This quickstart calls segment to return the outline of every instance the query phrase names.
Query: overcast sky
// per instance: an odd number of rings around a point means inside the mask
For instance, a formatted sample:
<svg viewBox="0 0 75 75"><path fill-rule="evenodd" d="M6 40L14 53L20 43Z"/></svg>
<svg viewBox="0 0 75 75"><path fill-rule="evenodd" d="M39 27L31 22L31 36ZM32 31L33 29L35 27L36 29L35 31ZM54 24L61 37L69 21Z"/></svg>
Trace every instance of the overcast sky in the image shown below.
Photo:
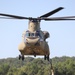
<svg viewBox="0 0 75 75"><path fill-rule="evenodd" d="M0 3L0 13L4 13L17 15L29 17L38 17L57 8L60 7L64 7L64 9L53 15L50 17L69 16L75 16L75 1L73 0L1 0ZM75 21L49 21L45 22L47 21L42 21L41 24L41 30L43 30L44 32L44 30L49 32L50 33L50 37L51 38L47 39L50 49L51 54L51 58L57 56L59 57L64 56L75 56ZM0 19L0 58L16 57L21 53L18 51L18 47L19 43L23 40L21 39L22 33L23 31L28 29L28 20L6 20Z"/></svg>

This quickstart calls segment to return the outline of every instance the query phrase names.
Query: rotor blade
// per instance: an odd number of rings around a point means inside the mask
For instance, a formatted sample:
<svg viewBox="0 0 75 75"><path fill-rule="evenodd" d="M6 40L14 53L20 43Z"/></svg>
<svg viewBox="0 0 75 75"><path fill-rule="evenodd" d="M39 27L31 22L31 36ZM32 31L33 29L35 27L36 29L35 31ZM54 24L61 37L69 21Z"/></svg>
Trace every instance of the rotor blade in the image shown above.
<svg viewBox="0 0 75 75"><path fill-rule="evenodd" d="M75 16L65 16L63 17L50 17L53 19L61 19L59 18L63 19L70 18L75 18Z"/></svg>
<svg viewBox="0 0 75 75"><path fill-rule="evenodd" d="M52 21L56 20L54 21L61 20L75 20L75 16L67 16L63 17L49 17L51 18L42 17L41 20L50 21L51 21L54 20Z"/></svg>
<svg viewBox="0 0 75 75"><path fill-rule="evenodd" d="M28 19L30 18L19 16L13 15L0 13L0 16L4 16L13 18L18 19Z"/></svg>
<svg viewBox="0 0 75 75"><path fill-rule="evenodd" d="M4 17L0 17L0 19L14 19L16 18Z"/></svg>
<svg viewBox="0 0 75 75"><path fill-rule="evenodd" d="M63 7L60 7L52 11L41 16L40 15L40 19L42 17L49 17L50 16L63 9Z"/></svg>
<svg viewBox="0 0 75 75"><path fill-rule="evenodd" d="M53 18L47 18L42 20L49 21L63 21L67 20L71 21L75 21L75 18L55 18L57 19Z"/></svg>

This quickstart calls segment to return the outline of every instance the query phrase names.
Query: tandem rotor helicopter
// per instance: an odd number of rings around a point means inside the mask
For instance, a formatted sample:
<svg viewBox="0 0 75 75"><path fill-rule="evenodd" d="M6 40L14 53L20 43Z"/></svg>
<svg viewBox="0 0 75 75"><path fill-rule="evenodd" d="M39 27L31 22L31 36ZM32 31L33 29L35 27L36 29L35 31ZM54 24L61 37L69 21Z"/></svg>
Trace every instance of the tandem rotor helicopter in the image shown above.
<svg viewBox="0 0 75 75"><path fill-rule="evenodd" d="M71 20L75 20L75 16L71 16L59 17L55 17L47 18L50 16L54 14L63 9L63 7L60 7L56 8L56 9L41 16L36 18L30 17L25 17L13 15L0 13L1 18L0 16L0 18L3 19L17 19L24 20L22 19L29 20L28 29L28 31L27 29L24 33L23 31L22 38L22 42L19 44L18 49L20 51L21 55L19 55L19 59L25 60L24 59L24 55L33 55L35 57L38 55L43 55L45 60L48 60L49 62L50 57L49 59L50 53L50 49L48 44L46 40L48 37L49 39L49 35L50 36L48 31L42 31L40 28L40 24L41 20L50 21L56 21Z"/></svg>

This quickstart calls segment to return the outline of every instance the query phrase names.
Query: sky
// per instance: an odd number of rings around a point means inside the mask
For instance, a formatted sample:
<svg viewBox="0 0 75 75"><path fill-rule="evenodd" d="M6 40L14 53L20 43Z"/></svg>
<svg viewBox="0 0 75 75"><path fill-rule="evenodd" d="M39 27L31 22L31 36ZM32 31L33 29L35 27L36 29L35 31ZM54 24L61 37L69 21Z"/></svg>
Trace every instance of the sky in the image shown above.
<svg viewBox="0 0 75 75"><path fill-rule="evenodd" d="M0 13L4 13L9 14L22 16L31 17L38 17L57 8L60 7L64 7L64 9L55 14L49 17L53 17L68 16L75 16L75 1L73 0L0 0ZM50 51L50 55L51 53L50 57L52 58L56 56L58 57L65 56L71 56L69 57L75 56L75 21L41 21L41 30L43 30L44 32L44 30L49 32L50 34L50 38L47 39L49 45ZM22 42L22 39L21 39L23 31L28 29L28 20L13 20L0 19L0 59L5 58L13 57L17 57L20 53L18 49L18 45Z"/></svg>

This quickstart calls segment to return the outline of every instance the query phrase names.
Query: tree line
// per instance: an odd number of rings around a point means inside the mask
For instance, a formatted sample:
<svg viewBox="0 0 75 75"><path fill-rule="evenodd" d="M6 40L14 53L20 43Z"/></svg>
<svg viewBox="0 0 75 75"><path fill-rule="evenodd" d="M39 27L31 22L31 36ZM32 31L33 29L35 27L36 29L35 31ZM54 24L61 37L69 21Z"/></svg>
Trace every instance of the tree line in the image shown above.
<svg viewBox="0 0 75 75"><path fill-rule="evenodd" d="M14 58L10 58L4 59L0 59L0 75L51 75L51 67L50 63L42 58L39 58L35 59L31 57L26 57L24 61L18 60L18 57ZM52 58L53 69L55 74L56 75L75 75L75 57L70 57L64 56L62 57L56 57Z"/></svg>

